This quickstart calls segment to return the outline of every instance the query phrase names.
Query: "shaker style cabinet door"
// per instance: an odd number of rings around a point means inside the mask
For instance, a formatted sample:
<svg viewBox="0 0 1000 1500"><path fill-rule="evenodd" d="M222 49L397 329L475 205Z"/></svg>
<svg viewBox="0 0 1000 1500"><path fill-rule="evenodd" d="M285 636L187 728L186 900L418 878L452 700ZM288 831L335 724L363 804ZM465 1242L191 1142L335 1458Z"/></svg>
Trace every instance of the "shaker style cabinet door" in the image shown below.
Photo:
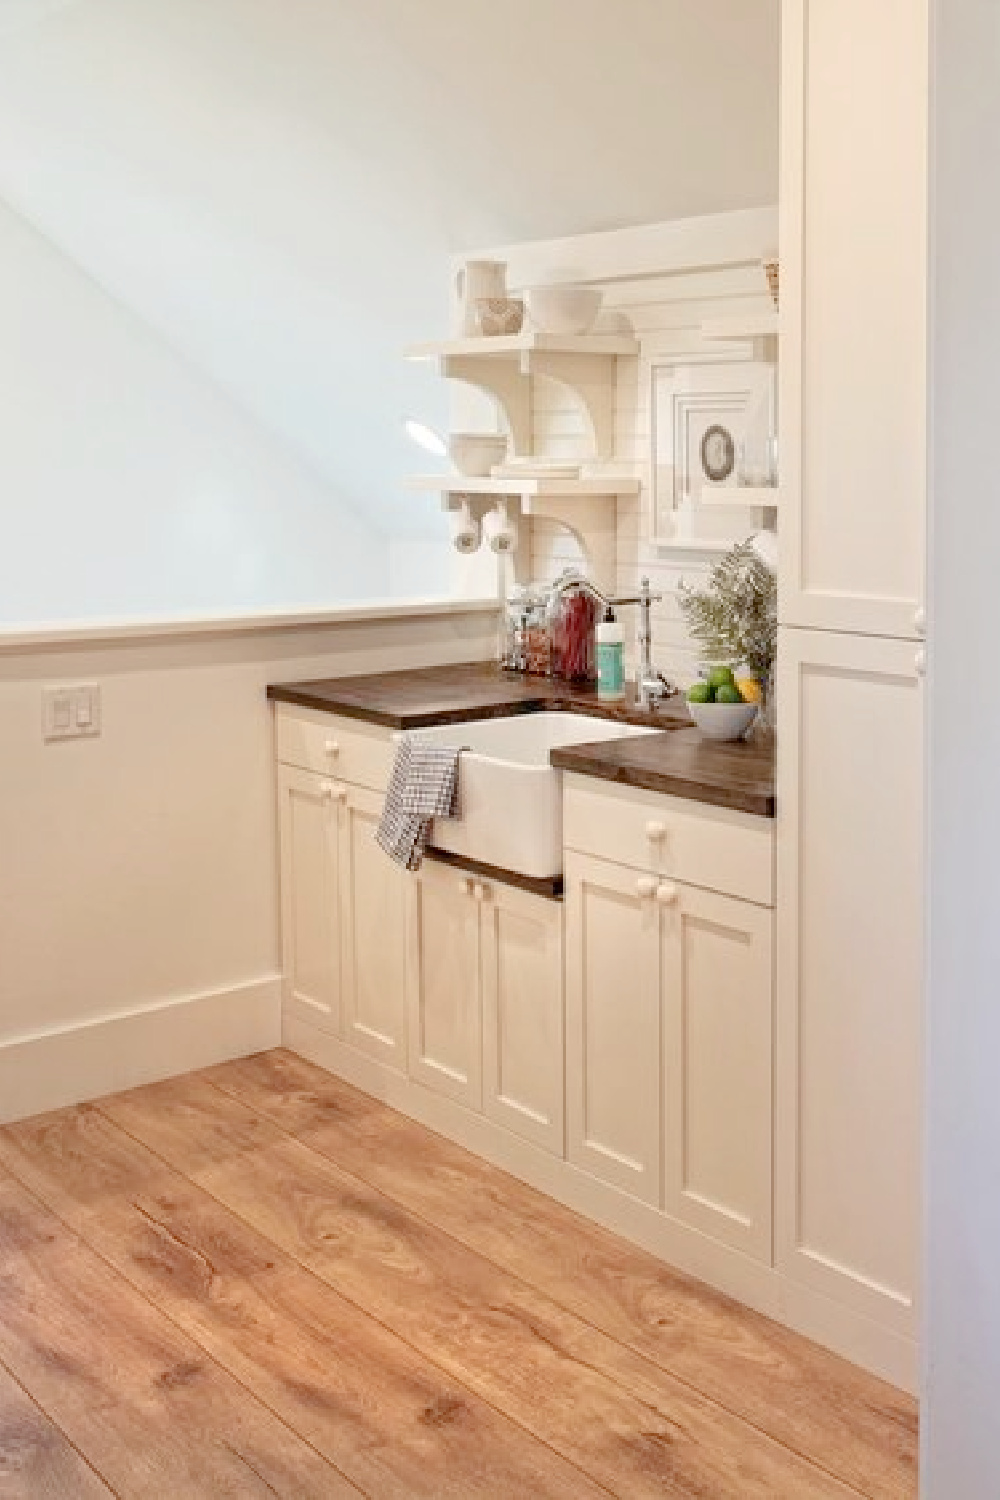
<svg viewBox="0 0 1000 1500"><path fill-rule="evenodd" d="M405 872L385 855L374 839L384 800L381 794L357 786L343 786L340 790L340 831L343 986L343 1034L346 1041L391 1067L405 1071L406 1033L405 995L406 987Z"/></svg>
<svg viewBox="0 0 1000 1500"><path fill-rule="evenodd" d="M664 1038L663 1061L665 1210L675 1219L770 1264L772 1253L772 1202L773 911L698 888L661 881L657 891L660 925Z"/></svg>
<svg viewBox="0 0 1000 1500"><path fill-rule="evenodd" d="M560 1156L564 1154L564 1050L562 907L559 903L503 885L493 884L485 886L481 909L483 1004L484 1113L511 1131Z"/></svg>
<svg viewBox="0 0 1000 1500"><path fill-rule="evenodd" d="M787 629L781 645L777 691L779 779L783 812L778 825L779 917L777 1099L777 1259L782 1272L884 1327L913 1338L919 1245L922 1012L923 760L921 650L911 642Z"/></svg>
<svg viewBox="0 0 1000 1500"><path fill-rule="evenodd" d="M565 872L568 1156L575 1164L611 1184L656 1206L661 1200L661 1057L659 909L655 900L656 879L634 870L585 855L567 854Z"/></svg>
<svg viewBox="0 0 1000 1500"><path fill-rule="evenodd" d="M482 1032L479 905L473 894L473 881L452 867L427 860L419 871L406 875L408 1070L411 1077L432 1089L477 1110L482 1105Z"/></svg>
<svg viewBox="0 0 1000 1500"><path fill-rule="evenodd" d="M335 784L323 776L282 764L279 768L279 826L284 1011L327 1032L338 1033L341 1025L340 826Z"/></svg>
<svg viewBox="0 0 1000 1500"><path fill-rule="evenodd" d="M926 488L928 97L928 0L782 0L782 153L780 187L780 617L784 625L910 638L921 634L924 592Z"/></svg>

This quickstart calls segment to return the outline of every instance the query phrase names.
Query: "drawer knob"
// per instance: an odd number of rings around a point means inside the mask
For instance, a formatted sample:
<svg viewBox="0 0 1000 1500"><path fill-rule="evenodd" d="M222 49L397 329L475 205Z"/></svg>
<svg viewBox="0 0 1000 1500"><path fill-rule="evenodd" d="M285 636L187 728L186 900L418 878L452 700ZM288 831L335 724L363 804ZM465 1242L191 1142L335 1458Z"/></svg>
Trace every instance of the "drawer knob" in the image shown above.
<svg viewBox="0 0 1000 1500"><path fill-rule="evenodd" d="M662 821L657 820L653 820L646 823L646 833L647 837L651 842L658 843L663 841L666 836L667 831L666 826Z"/></svg>
<svg viewBox="0 0 1000 1500"><path fill-rule="evenodd" d="M640 876L636 882L636 888L638 896L642 899L646 899L652 897L656 891L657 883L653 877L645 876Z"/></svg>
<svg viewBox="0 0 1000 1500"><path fill-rule="evenodd" d="M916 674L921 677L925 676L927 663L926 653L922 648L915 653L914 665Z"/></svg>
<svg viewBox="0 0 1000 1500"><path fill-rule="evenodd" d="M662 906L670 906L676 903L678 896L678 891L677 887L674 883L668 882L659 885L656 890L656 900Z"/></svg>
<svg viewBox="0 0 1000 1500"><path fill-rule="evenodd" d="M324 744L324 749L326 754L331 757L336 757L340 751L340 744L334 739L327 739Z"/></svg>
<svg viewBox="0 0 1000 1500"><path fill-rule="evenodd" d="M921 636L925 636L927 623L926 612L923 607L919 607L916 611L914 617L914 628L917 634Z"/></svg>

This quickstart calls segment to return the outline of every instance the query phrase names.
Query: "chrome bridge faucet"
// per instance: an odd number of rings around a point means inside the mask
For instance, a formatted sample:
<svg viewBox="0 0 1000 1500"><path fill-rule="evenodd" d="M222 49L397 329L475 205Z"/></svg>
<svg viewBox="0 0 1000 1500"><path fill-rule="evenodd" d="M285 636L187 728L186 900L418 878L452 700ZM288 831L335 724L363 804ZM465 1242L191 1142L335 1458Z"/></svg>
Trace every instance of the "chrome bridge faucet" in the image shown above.
<svg viewBox="0 0 1000 1500"><path fill-rule="evenodd" d="M603 606L614 608L637 605L640 611L638 636L640 651L640 661L636 681L638 705L650 711L662 700L676 693L678 688L654 666L652 659L652 605L662 599L662 594L652 594L648 577L641 578L639 594L632 596L608 596L575 568L567 568L551 586L551 593L557 596L572 589L581 590L588 593Z"/></svg>

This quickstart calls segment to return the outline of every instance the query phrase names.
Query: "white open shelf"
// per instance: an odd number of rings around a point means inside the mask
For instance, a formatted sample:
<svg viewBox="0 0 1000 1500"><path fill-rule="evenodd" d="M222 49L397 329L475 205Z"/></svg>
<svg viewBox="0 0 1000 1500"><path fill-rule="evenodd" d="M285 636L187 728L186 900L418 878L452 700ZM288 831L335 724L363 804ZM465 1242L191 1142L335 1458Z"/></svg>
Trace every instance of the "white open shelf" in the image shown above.
<svg viewBox="0 0 1000 1500"><path fill-rule="evenodd" d="M634 336L618 334L554 335L531 330L510 336L480 336L421 343L409 346L404 352L406 358L416 360L463 358L509 359L536 353L541 354L579 356L636 356L640 350L638 341Z"/></svg>
<svg viewBox="0 0 1000 1500"><path fill-rule="evenodd" d="M704 321L701 325L701 336L708 340L742 341L776 337L780 329L777 310L758 314L724 317Z"/></svg>
<svg viewBox="0 0 1000 1500"><path fill-rule="evenodd" d="M410 477L407 482L410 487L423 491L436 491L441 493L499 497L568 499L639 494L639 478L615 475L569 478L525 477L521 478L475 477L446 474L425 474Z"/></svg>
<svg viewBox="0 0 1000 1500"><path fill-rule="evenodd" d="M758 508L778 509L780 505L780 489L775 486L744 486L722 485L713 486L705 485L698 494L698 502L703 505L732 507L736 506Z"/></svg>

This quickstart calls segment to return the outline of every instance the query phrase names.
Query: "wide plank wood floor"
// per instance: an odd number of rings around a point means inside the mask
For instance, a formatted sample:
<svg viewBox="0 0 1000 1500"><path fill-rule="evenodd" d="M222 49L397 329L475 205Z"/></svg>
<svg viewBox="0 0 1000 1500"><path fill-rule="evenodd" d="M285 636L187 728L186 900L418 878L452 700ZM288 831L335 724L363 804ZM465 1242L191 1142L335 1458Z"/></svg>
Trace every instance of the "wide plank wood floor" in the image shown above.
<svg viewBox="0 0 1000 1500"><path fill-rule="evenodd" d="M782 1328L712 1292L295 1056L280 1050L7 1127L0 1132L0 1497L67 1500L205 1497L507 1497L684 1497L688 1500L809 1500L813 1497L910 1497L916 1494L916 1411L911 1399Z"/></svg>

